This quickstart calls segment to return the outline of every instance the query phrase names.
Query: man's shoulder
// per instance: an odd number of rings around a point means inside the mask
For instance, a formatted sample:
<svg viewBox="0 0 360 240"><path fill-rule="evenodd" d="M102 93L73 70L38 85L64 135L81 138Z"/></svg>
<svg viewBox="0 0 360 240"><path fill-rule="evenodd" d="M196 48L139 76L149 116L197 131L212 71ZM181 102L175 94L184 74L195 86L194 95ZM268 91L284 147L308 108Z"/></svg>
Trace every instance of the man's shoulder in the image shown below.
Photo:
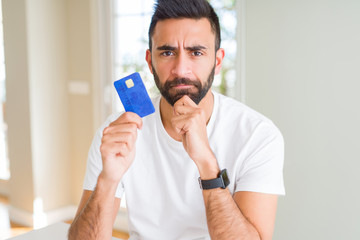
<svg viewBox="0 0 360 240"><path fill-rule="evenodd" d="M214 93L217 95L218 101L218 109L220 114L225 115L230 115L234 117L244 117L253 120L257 119L259 121L272 122L272 121L261 113L236 99L229 97L219 93Z"/></svg>
<svg viewBox="0 0 360 240"><path fill-rule="evenodd" d="M260 126L267 128L270 132L277 132L279 131L273 122L273 121L256 110L237 100L233 98L223 95L219 93L214 93L217 98L218 102L217 119L221 122L225 122L228 126L232 126L234 130L237 128L241 128L237 130L253 132L256 128Z"/></svg>

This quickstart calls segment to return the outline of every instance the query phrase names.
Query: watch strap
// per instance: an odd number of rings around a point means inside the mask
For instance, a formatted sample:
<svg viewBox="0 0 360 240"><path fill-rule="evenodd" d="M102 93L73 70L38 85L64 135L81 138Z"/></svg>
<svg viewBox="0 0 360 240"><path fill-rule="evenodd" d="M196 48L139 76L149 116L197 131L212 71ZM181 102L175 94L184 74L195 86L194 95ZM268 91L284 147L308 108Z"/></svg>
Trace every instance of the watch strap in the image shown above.
<svg viewBox="0 0 360 240"><path fill-rule="evenodd" d="M221 188L225 188L223 180L221 177L218 177L218 178L207 180L201 180L199 177L199 182L201 189L208 189Z"/></svg>
<svg viewBox="0 0 360 240"><path fill-rule="evenodd" d="M207 189L211 189L220 188L225 189L230 183L229 177L228 177L226 168L225 170L224 168L223 170L221 170L218 176L218 178L206 180L201 180L200 176L199 178L199 182L200 188L205 190Z"/></svg>

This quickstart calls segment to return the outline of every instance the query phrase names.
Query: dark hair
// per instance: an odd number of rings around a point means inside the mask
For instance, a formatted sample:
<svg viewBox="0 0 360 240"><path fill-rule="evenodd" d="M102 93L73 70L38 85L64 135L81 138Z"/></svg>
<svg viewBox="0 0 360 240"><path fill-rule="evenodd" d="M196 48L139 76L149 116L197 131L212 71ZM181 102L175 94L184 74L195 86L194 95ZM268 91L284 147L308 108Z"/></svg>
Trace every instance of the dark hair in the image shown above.
<svg viewBox="0 0 360 240"><path fill-rule="evenodd" d="M220 26L218 17L213 8L208 1L204 0L158 0L154 7L155 10L153 15L151 21L148 34L149 42L149 46L150 52L152 49L152 37L154 33L155 27L158 21L169 19L176 19L187 18L196 19L207 18L211 25L212 30L215 34L215 50L217 51L220 47L221 38L220 31Z"/></svg>

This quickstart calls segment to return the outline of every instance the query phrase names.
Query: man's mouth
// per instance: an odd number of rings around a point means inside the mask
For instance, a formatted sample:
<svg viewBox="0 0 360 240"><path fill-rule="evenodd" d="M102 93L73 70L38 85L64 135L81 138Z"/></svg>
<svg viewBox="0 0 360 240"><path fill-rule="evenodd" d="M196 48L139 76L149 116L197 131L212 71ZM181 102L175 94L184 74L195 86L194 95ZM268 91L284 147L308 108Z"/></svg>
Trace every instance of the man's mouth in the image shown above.
<svg viewBox="0 0 360 240"><path fill-rule="evenodd" d="M180 84L173 86L173 88L178 89L188 89L194 87L194 85Z"/></svg>

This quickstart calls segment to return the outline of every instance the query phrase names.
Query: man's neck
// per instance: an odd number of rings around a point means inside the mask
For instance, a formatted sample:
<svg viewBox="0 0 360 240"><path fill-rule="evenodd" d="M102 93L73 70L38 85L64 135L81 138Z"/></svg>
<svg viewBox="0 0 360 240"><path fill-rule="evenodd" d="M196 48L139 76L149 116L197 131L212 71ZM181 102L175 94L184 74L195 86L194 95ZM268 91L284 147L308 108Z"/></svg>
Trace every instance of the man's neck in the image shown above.
<svg viewBox="0 0 360 240"><path fill-rule="evenodd" d="M160 103L160 114L162 122L163 125L165 129L170 136L177 141L181 141L181 135L176 133L173 128L171 122L174 112L174 108L162 97L161 96ZM205 110L206 117L208 125L208 123L211 117L214 105L214 97L211 91L211 89L210 88L208 92L205 96L197 106Z"/></svg>

